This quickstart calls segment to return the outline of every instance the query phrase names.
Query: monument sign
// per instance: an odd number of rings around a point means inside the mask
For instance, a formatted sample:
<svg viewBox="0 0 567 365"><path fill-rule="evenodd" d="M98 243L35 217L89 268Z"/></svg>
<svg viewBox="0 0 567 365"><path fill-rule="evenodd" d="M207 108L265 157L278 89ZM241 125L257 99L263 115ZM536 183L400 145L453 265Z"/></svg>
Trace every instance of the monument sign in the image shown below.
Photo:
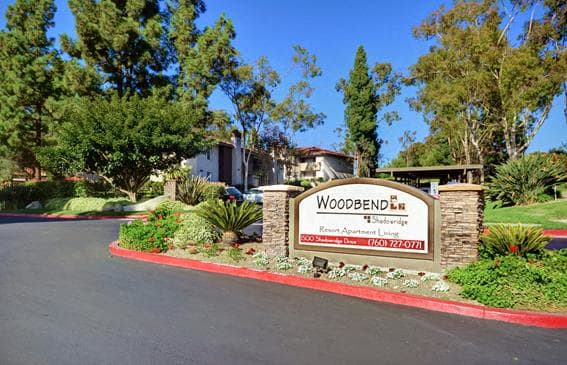
<svg viewBox="0 0 567 365"><path fill-rule="evenodd" d="M293 240L294 248L298 250L319 251L354 254L433 260L434 200L431 196L409 186L385 180L354 178L338 180L311 189L294 199L294 210L295 230Z"/></svg>

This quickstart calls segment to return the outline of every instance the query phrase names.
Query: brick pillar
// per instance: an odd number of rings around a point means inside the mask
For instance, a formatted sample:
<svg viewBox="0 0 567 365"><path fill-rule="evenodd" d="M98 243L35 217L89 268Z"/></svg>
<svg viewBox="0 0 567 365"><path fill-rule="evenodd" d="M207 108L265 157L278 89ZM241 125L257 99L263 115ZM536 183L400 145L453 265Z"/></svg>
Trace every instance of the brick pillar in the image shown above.
<svg viewBox="0 0 567 365"><path fill-rule="evenodd" d="M273 185L262 187L263 195L263 244L268 255L283 256L289 255L288 241L290 200L300 194L304 189L301 187L285 185Z"/></svg>
<svg viewBox="0 0 567 365"><path fill-rule="evenodd" d="M168 197L170 200L174 201L176 200L177 186L177 181L173 180L169 180L164 183L164 195Z"/></svg>
<svg viewBox="0 0 567 365"><path fill-rule="evenodd" d="M479 239L482 232L483 220L484 198L483 186L470 184L455 184L439 186L441 218L441 268L448 269L458 266L463 266L477 260Z"/></svg>

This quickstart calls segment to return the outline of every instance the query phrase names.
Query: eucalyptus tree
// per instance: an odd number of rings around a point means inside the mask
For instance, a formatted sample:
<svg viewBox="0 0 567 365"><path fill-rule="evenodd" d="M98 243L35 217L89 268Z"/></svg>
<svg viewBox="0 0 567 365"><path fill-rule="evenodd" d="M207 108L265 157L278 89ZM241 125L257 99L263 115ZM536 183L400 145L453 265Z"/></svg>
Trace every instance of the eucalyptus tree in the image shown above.
<svg viewBox="0 0 567 365"><path fill-rule="evenodd" d="M503 159L516 159L522 155L548 117L555 98L564 91L567 74L567 55L564 45L565 17L555 11L565 9L565 5L554 1L513 1L507 5L492 0L474 1L461 0L448 9L442 7L430 15L414 32L417 37L436 42L428 54L422 55L411 69L409 81L420 89L413 105L424 112L432 128L445 130L445 135L452 136L451 146L453 150L460 150L465 163L477 162L487 164L503 151ZM512 39L511 33L521 14L530 14L527 24L519 30L520 36L516 41ZM541 19L533 18L538 6L547 9Z"/></svg>
<svg viewBox="0 0 567 365"><path fill-rule="evenodd" d="M285 160L289 160L294 133L307 130L323 123L325 116L321 113L317 113L307 101L314 91L309 82L310 78L321 76L321 70L316 64L316 57L300 46L295 45L292 60L292 66L299 66L301 74L297 82L292 82L283 99L279 100L274 95L282 84L282 79L280 75L270 64L266 57L261 57L253 64L247 64L240 60L231 64L220 83L220 88L228 98L233 106L232 118L236 122L241 133L243 142L242 157L243 165L242 176L245 192L248 188L248 175L250 159L254 149L263 146L269 149L265 152L272 153L273 158L281 157ZM272 144L274 132L282 137L281 143ZM291 79L290 75L286 75L287 80ZM264 141L259 140L263 137Z"/></svg>

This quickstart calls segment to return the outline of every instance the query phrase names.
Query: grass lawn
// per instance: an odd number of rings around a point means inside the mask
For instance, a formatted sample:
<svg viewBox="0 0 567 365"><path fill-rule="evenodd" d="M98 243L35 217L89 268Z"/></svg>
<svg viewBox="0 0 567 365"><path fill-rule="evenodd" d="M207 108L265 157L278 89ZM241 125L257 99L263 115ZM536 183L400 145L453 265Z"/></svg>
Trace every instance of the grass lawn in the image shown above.
<svg viewBox="0 0 567 365"><path fill-rule="evenodd" d="M498 223L518 223L539 225L547 229L567 229L567 200L559 200L546 203L537 204L526 206L521 206L501 208L493 208L494 204L487 203L484 213L484 223L487 225Z"/></svg>

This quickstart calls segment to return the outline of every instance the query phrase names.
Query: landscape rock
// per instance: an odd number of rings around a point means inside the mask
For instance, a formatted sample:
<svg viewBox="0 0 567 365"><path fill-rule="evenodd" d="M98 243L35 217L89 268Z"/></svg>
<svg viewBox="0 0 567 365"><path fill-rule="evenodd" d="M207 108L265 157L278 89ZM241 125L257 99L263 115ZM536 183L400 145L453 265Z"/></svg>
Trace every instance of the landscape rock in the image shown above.
<svg viewBox="0 0 567 365"><path fill-rule="evenodd" d="M39 209L43 208L43 206L40 201L34 201L26 205L25 209Z"/></svg>

